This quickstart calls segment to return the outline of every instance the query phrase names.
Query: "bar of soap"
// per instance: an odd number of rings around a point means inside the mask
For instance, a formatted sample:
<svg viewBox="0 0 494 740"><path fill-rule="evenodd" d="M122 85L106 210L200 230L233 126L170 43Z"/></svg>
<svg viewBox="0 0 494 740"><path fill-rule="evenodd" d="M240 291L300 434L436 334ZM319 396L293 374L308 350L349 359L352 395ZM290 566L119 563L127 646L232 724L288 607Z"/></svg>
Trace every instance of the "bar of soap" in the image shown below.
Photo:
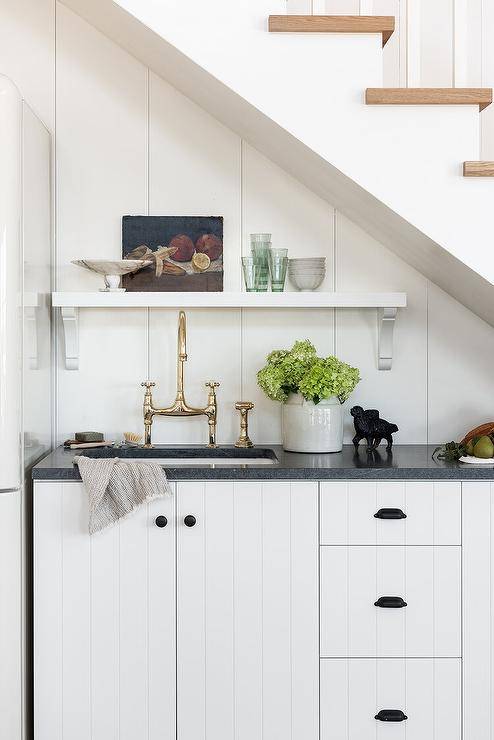
<svg viewBox="0 0 494 740"><path fill-rule="evenodd" d="M104 437L103 433L95 432L75 432L75 438L76 442L82 442L80 443L91 442L100 442L104 441Z"/></svg>

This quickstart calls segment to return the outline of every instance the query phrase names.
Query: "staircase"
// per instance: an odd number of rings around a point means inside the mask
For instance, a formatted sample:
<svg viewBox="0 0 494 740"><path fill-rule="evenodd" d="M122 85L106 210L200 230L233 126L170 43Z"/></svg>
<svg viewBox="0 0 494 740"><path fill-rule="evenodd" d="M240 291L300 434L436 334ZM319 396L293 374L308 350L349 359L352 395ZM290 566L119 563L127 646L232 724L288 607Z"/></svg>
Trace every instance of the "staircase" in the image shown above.
<svg viewBox="0 0 494 740"><path fill-rule="evenodd" d="M490 242L492 199L491 184L484 179L494 175L493 162L479 162L479 114L493 99L489 88L382 88L382 48L394 30L392 16L284 16L285 3L279 0L212 0L207 3L194 0L178 4L173 0L63 0L68 5L210 113L345 214L408 263L494 326L494 264Z"/></svg>

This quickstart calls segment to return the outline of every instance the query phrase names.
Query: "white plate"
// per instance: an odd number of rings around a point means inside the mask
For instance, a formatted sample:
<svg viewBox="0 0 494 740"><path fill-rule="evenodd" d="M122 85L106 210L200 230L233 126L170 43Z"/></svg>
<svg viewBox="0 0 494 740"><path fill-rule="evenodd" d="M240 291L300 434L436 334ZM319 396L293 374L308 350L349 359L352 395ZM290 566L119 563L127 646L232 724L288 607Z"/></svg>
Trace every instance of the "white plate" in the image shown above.
<svg viewBox="0 0 494 740"><path fill-rule="evenodd" d="M494 465L494 458L489 458L485 459L467 455L468 456L463 456L459 458L459 461L463 463L475 464L486 465L484 464L490 465Z"/></svg>

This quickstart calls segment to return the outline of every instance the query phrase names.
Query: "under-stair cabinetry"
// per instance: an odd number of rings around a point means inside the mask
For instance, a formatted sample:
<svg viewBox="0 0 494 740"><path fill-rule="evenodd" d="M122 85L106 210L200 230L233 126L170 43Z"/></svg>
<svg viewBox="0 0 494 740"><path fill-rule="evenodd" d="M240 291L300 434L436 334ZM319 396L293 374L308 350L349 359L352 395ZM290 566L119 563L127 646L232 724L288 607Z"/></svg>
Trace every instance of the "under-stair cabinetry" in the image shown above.
<svg viewBox="0 0 494 740"><path fill-rule="evenodd" d="M87 534L87 495L81 483L37 482L35 489L35 740L211 740L284 740L290 737L318 740L319 731L318 580L318 483L244 482L176 483L173 497L153 501L116 525L92 537Z"/></svg>
<svg viewBox="0 0 494 740"><path fill-rule="evenodd" d="M460 740L461 729L461 484L456 482L357 482L320 483L320 578L321 740L358 740L371 737L416 740Z"/></svg>
<svg viewBox="0 0 494 740"><path fill-rule="evenodd" d="M394 740L494 740L492 598L494 485L489 482L429 481L218 481L173 483L173 496L151 502L120 523L90 538L87 532L88 504L83 484L75 481L36 481L34 496L35 572L35 740L283 740L364 740L371 737Z"/></svg>

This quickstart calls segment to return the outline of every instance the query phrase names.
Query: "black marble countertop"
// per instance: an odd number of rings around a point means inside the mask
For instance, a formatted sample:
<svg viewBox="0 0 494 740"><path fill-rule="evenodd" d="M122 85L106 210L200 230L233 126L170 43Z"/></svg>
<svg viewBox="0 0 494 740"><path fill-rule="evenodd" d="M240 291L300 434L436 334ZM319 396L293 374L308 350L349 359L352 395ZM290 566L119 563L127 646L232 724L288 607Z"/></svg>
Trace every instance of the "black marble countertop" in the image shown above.
<svg viewBox="0 0 494 740"><path fill-rule="evenodd" d="M174 467L164 466L167 476L171 480L494 480L494 465L474 465L433 460L432 455L435 446L419 445L395 445L391 453L387 453L384 446L372 454L368 454L362 445L356 453L352 445L346 445L341 453L325 454L303 454L285 452L279 445L267 445L244 450L237 450L230 446L220 446L214 450L200 448L201 457L208 456L230 458L239 454L249 457L277 457L274 464L247 465L239 458L238 464L194 464L191 456L191 464ZM188 457L199 450L197 446L166 445L148 450L132 448L110 448L79 451L66 450L61 446L49 454L32 468L32 477L36 480L80 480L78 468L73 462L74 455L83 454L93 457L154 457Z"/></svg>

